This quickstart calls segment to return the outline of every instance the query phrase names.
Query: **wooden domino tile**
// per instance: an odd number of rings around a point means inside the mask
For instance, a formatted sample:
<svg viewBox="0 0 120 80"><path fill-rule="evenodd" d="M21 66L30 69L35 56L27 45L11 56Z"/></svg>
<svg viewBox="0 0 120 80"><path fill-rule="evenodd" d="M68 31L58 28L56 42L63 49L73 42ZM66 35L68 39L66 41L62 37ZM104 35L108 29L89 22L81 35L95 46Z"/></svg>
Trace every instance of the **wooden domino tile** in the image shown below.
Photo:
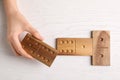
<svg viewBox="0 0 120 80"><path fill-rule="evenodd" d="M93 45L93 52L92 61L92 65L97 65L100 66L98 65L103 66L109 66L110 64L110 32L108 31L92 31Z"/></svg>
<svg viewBox="0 0 120 80"><path fill-rule="evenodd" d="M76 55L87 56L91 56L92 54L92 39L90 38L57 38L56 41L57 45L56 46L59 53L57 54L62 55Z"/></svg>
<svg viewBox="0 0 120 80"><path fill-rule="evenodd" d="M24 39L23 39L21 43L25 51L33 57L38 60L47 65L47 66L51 66L51 65L53 62L57 54L57 50L55 50L55 49L51 47L47 44L40 40L39 40L30 34L27 34Z"/></svg>

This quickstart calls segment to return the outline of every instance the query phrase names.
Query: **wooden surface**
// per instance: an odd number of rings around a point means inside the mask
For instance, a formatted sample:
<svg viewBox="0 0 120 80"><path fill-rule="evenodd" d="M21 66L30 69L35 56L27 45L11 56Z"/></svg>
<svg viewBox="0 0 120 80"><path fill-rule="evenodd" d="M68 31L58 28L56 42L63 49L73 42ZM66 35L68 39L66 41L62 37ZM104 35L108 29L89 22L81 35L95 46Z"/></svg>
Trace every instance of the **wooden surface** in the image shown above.
<svg viewBox="0 0 120 80"><path fill-rule="evenodd" d="M56 43L56 47L59 52L58 54L61 55L74 55L87 56L91 56L92 54L92 39L90 38L57 38Z"/></svg>
<svg viewBox="0 0 120 80"><path fill-rule="evenodd" d="M110 32L108 31L94 31L92 32L93 42L93 49L92 64L94 65L105 66L109 66L110 64Z"/></svg>
<svg viewBox="0 0 120 80"><path fill-rule="evenodd" d="M51 47L47 44L39 40L33 36L29 34L27 34L24 39L23 39L21 43L26 52L32 56L34 58L42 62L48 66L50 67L54 60L57 54L57 50L55 50L55 49Z"/></svg>

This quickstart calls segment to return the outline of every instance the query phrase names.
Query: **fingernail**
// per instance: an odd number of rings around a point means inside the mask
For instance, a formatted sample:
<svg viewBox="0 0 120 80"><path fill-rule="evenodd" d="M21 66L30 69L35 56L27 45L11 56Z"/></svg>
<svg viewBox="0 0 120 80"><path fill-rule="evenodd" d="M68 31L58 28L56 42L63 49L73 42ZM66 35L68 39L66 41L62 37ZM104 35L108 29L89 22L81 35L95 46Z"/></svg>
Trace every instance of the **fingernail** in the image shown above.
<svg viewBox="0 0 120 80"><path fill-rule="evenodd" d="M41 39L39 40L44 40L43 36L41 36L40 34L36 36L38 37L37 38Z"/></svg>
<svg viewBox="0 0 120 80"><path fill-rule="evenodd" d="M30 59L35 59L31 56L29 56Z"/></svg>

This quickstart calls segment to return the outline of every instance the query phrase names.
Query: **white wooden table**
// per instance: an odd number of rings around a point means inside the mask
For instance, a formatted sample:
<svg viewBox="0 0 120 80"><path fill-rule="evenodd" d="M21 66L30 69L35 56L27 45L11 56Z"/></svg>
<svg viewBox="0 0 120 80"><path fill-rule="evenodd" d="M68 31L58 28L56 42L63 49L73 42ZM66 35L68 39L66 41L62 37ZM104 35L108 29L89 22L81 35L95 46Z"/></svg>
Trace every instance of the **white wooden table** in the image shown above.
<svg viewBox="0 0 120 80"><path fill-rule="evenodd" d="M18 57L14 55L9 46L6 39L6 23L2 0L0 0L0 80L99 80L120 80L120 27L120 1L118 0L18 0L18 5L21 11L28 20L41 34L45 38L45 42L54 47L55 47L55 39L59 37L90 37L90 31L93 30L110 30L111 32L111 66L106 67L100 66L91 66L90 61L90 57L88 56L57 56L53 64L50 68L39 62L34 60L30 60L22 57Z"/></svg>

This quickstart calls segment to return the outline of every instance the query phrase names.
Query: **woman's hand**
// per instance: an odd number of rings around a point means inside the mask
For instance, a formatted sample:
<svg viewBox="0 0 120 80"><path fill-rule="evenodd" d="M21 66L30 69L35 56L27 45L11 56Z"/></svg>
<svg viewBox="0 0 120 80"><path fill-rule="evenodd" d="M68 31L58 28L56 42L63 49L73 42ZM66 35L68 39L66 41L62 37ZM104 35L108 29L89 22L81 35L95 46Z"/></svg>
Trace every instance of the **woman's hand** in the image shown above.
<svg viewBox="0 0 120 80"><path fill-rule="evenodd" d="M42 38L38 32L38 31L34 29L31 25L19 11L18 7L17 6L17 1L15 0L3 0L5 11L7 19L7 34L8 40L11 46L16 53L16 54L21 55L25 57L32 58L29 54L26 53L22 47L19 39L19 35L23 32L26 31L30 33L35 36L35 37L41 39L42 41Z"/></svg>
<svg viewBox="0 0 120 80"><path fill-rule="evenodd" d="M12 14L7 17L7 25L8 23L7 28L7 37L10 44L13 49L16 53L16 54L21 55L25 57L32 58L29 54L26 53L22 47L19 39L19 35L23 32L26 31L30 33L36 37L42 40L43 39L40 35L38 31L31 26L31 25L20 12L15 12L17 13Z"/></svg>

